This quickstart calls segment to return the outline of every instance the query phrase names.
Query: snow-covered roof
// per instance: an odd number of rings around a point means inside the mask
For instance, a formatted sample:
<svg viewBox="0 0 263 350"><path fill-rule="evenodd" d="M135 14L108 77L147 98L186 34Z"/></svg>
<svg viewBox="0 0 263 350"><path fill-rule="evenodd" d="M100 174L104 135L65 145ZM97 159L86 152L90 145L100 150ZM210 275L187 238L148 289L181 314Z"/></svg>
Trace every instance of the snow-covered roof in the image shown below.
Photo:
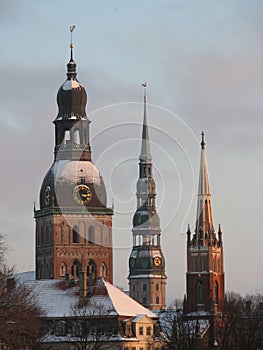
<svg viewBox="0 0 263 350"><path fill-rule="evenodd" d="M64 280L37 280L24 282L26 286L33 287L36 294L38 304L45 312L47 318L60 318L73 316L73 308L79 301L79 286L75 286L70 288L65 286ZM118 315L122 317L135 317L138 315L146 315L151 318L158 318L158 316L131 298L113 285L103 279L99 279L94 286L90 289L91 291L87 308L92 305L102 306L98 308L98 315L104 315L111 316ZM94 310L92 314L94 315Z"/></svg>
<svg viewBox="0 0 263 350"><path fill-rule="evenodd" d="M25 282L25 285L33 288L36 295L38 305L45 311L46 317L55 318L66 317L72 315L72 309L74 305L78 302L79 298L78 293L79 289L78 287L66 288L63 280L36 280L34 281L29 281Z"/></svg>
<svg viewBox="0 0 263 350"><path fill-rule="evenodd" d="M156 314L155 314L151 311L140 304L133 299L131 298L123 292L122 291L103 279L99 279L97 283L103 283L107 291L107 293L112 302L114 308L119 316L127 316L134 317L140 314L146 315L151 318L157 318Z"/></svg>

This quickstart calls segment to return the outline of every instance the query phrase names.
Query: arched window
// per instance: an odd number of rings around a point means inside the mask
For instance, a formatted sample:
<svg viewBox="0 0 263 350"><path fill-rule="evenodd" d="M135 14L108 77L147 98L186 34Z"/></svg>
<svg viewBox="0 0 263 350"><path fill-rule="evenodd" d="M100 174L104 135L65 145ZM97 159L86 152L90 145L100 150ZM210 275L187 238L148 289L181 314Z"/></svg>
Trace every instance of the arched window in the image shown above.
<svg viewBox="0 0 263 350"><path fill-rule="evenodd" d="M216 262L214 258L213 260L213 270L215 273L216 269Z"/></svg>
<svg viewBox="0 0 263 350"><path fill-rule="evenodd" d="M105 263L102 263L100 267L100 277L108 277L108 271L107 267Z"/></svg>
<svg viewBox="0 0 263 350"><path fill-rule="evenodd" d="M71 267L71 274L73 278L79 277L79 273L81 270L81 266L80 262L76 259L75 259Z"/></svg>
<svg viewBox="0 0 263 350"><path fill-rule="evenodd" d="M144 282L143 287L143 291L146 291L147 290L147 286Z"/></svg>
<svg viewBox="0 0 263 350"><path fill-rule="evenodd" d="M95 261L91 259L89 262L88 266L87 267L87 277L91 280L93 280L97 278L97 267Z"/></svg>
<svg viewBox="0 0 263 350"><path fill-rule="evenodd" d="M204 305L204 287L202 282L200 280L197 284L196 288L197 298L197 304L200 305Z"/></svg>
<svg viewBox="0 0 263 350"><path fill-rule="evenodd" d="M79 243L79 228L76 224L73 228L73 243Z"/></svg>
<svg viewBox="0 0 263 350"><path fill-rule="evenodd" d="M218 284L216 280L214 289L215 295L215 304L218 304Z"/></svg>
<svg viewBox="0 0 263 350"><path fill-rule="evenodd" d="M78 145L80 145L80 132L78 129L74 131L74 143Z"/></svg>
<svg viewBox="0 0 263 350"><path fill-rule="evenodd" d="M63 262L60 266L59 273L60 277L65 277L65 276L67 272L67 268L65 263Z"/></svg>
<svg viewBox="0 0 263 350"><path fill-rule="evenodd" d="M156 284L156 291L159 291L159 284Z"/></svg>
<svg viewBox="0 0 263 350"><path fill-rule="evenodd" d="M94 226L90 226L88 232L88 240L90 244L94 244L95 243L94 230Z"/></svg>
<svg viewBox="0 0 263 350"><path fill-rule="evenodd" d="M70 140L70 131L69 130L65 130L63 144L66 146Z"/></svg>
<svg viewBox="0 0 263 350"><path fill-rule="evenodd" d="M159 304L159 297L157 295L156 300L156 304Z"/></svg>

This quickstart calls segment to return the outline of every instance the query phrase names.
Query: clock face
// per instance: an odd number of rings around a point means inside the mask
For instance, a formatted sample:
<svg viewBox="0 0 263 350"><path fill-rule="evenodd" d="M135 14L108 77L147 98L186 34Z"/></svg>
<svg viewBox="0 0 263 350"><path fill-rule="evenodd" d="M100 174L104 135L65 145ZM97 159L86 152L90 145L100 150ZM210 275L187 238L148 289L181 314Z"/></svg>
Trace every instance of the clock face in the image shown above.
<svg viewBox="0 0 263 350"><path fill-rule="evenodd" d="M89 187L85 185L79 185L75 187L73 193L73 198L76 203L82 205L87 204L92 198L92 193Z"/></svg>
<svg viewBox="0 0 263 350"><path fill-rule="evenodd" d="M44 202L47 207L50 203L51 199L51 191L50 186L48 186L45 188L44 195Z"/></svg>
<svg viewBox="0 0 263 350"><path fill-rule="evenodd" d="M160 266L162 262L162 259L161 258L157 256L157 257L154 258L154 265L156 266Z"/></svg>

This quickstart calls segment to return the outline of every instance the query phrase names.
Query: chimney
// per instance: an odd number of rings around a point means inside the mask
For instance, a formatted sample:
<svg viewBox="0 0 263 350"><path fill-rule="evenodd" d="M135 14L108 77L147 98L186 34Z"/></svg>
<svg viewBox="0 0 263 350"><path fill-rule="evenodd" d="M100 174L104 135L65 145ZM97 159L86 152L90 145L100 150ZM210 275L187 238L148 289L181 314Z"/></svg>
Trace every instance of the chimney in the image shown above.
<svg viewBox="0 0 263 350"><path fill-rule="evenodd" d="M7 290L9 293L10 291L15 289L16 287L16 281L14 277L10 278L8 278L7 281L7 286L6 284Z"/></svg>

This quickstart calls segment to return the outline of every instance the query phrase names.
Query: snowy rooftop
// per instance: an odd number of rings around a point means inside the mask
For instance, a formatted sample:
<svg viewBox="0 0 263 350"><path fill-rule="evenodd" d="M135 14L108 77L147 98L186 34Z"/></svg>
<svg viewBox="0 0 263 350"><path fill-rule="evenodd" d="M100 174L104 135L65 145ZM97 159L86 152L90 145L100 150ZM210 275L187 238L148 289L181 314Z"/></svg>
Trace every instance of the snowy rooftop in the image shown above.
<svg viewBox="0 0 263 350"><path fill-rule="evenodd" d="M79 286L70 287L65 287L64 280L37 280L35 281L29 281L25 282L26 286L33 287L37 297L37 301L39 305L45 312L47 317L55 318L68 317L73 316L73 308L79 301ZM101 279L96 282L95 286L91 288L92 292L90 297L88 305L92 305L103 306L99 308L100 315L117 315L127 317L134 317L141 314L146 315L151 318L157 318L158 316L135 301L113 285L103 279Z"/></svg>

